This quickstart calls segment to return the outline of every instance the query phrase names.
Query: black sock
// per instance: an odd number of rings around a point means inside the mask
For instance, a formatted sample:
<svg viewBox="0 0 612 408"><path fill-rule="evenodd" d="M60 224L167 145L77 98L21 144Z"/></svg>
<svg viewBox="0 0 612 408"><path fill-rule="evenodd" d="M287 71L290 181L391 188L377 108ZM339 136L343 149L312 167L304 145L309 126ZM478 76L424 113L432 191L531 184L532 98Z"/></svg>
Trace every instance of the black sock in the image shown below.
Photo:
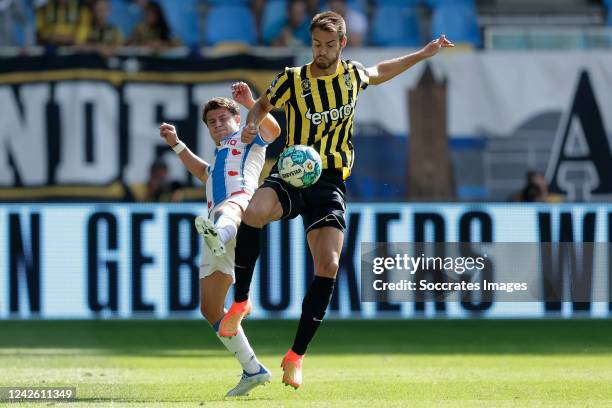
<svg viewBox="0 0 612 408"><path fill-rule="evenodd" d="M292 350L299 355L305 354L307 348L322 321L332 297L335 279L317 276L316 275L311 285L303 300L302 308L302 312Z"/></svg>
<svg viewBox="0 0 612 408"><path fill-rule="evenodd" d="M239 226L236 239L235 256L235 277L236 281L234 286L235 290L234 298L235 302L241 302L247 300L254 270L255 265L260 253L260 228L252 227L243 222Z"/></svg>

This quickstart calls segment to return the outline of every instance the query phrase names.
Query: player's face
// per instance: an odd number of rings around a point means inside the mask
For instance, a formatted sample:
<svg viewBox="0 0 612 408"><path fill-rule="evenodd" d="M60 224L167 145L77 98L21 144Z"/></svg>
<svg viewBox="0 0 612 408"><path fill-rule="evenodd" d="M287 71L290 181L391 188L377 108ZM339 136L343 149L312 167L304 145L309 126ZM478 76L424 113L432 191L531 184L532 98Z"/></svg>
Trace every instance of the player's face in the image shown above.
<svg viewBox="0 0 612 408"><path fill-rule="evenodd" d="M217 143L222 139L239 130L240 116L238 115L233 115L228 109L222 108L220 109L215 109L208 112L206 116L206 123L212 137Z"/></svg>
<svg viewBox="0 0 612 408"><path fill-rule="evenodd" d="M345 44L345 39L340 40L338 34L335 32L330 32L315 28L312 32L312 42L313 62L320 70L325 70L337 65L341 51Z"/></svg>

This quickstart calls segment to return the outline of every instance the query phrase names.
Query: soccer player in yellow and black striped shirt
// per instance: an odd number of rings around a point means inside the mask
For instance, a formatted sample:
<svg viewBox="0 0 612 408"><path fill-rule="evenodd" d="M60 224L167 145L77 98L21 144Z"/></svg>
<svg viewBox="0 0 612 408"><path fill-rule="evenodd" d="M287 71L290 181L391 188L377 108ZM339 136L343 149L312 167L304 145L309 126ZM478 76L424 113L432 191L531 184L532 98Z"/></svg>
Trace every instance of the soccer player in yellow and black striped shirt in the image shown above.
<svg viewBox="0 0 612 408"><path fill-rule="evenodd" d="M315 269L315 277L304 298L301 317L293 345L282 360L283 382L296 388L302 384L302 360L308 346L323 318L333 292L343 242L345 225L345 180L350 174L354 159L354 151L351 141L354 113L358 97L368 85L378 85L391 79L421 61L436 54L441 48L452 47L452 43L443 36L431 42L418 52L381 63L366 69L360 63L340 59L341 53L347 42L345 22L339 14L327 12L315 15L311 23L313 61L301 67L288 68L277 76L268 90L250 110L241 136L244 142L249 142L255 137L259 125L267 113L275 107L284 107L287 121L287 145L302 144L314 147L321 155L324 170L318 182L306 189L297 189L282 181L275 168L254 195L244 215L238 231L235 252L235 302L220 323L220 336L233 336L237 331L241 321L251 310L248 294L255 264L259 254L259 241L260 229L271 221L302 216Z"/></svg>
<svg viewBox="0 0 612 408"><path fill-rule="evenodd" d="M277 108L284 107L288 129L286 146L297 145L309 145L319 152L324 169L336 169L344 180L349 176L353 161L353 149L351 141L354 109L360 92L367 87L369 79L366 71L359 63L348 61L340 61L330 75L313 77L311 64L295 68L288 68L277 77L267 93L271 105Z"/></svg>

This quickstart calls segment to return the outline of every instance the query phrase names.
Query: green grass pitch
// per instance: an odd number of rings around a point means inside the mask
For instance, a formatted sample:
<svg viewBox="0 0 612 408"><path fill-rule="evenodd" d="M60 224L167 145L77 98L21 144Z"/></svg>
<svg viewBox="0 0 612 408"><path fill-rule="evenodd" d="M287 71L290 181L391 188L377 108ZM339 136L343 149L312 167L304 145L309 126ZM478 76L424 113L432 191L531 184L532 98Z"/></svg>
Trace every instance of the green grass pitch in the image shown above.
<svg viewBox="0 0 612 408"><path fill-rule="evenodd" d="M204 321L0 321L0 386L77 386L77 401L68 405L45 402L27 406L160 407L282 407L408 407L612 407L612 320L429 320L325 321L307 354L304 365L304 385L296 391L281 384L280 360L292 342L296 321L245 321L245 329L258 356L274 373L273 383L254 390L251 396L225 400L223 395L238 381L241 370L238 364L223 348Z"/></svg>

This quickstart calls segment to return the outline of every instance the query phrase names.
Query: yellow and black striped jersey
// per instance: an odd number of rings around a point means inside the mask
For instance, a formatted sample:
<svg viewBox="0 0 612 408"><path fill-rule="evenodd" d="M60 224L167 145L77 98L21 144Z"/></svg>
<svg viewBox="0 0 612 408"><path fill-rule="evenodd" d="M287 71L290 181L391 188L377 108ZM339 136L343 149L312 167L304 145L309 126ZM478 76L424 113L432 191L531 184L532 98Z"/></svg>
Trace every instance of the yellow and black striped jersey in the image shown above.
<svg viewBox="0 0 612 408"><path fill-rule="evenodd" d="M287 68L275 78L266 93L267 98L274 107L279 108L284 107L286 118L286 146L299 144L312 146L319 152L324 169L333 168L340 170L345 180L350 174L354 159L354 150L351 140L353 129L353 117L359 93L367 87L369 80L367 72L362 64L352 61L342 60L334 74L328 76L312 77L309 64L299 67Z"/></svg>
<svg viewBox="0 0 612 408"><path fill-rule="evenodd" d="M77 43L82 44L96 44L110 46L121 46L124 40L121 30L117 27L111 24L107 24L103 26L96 26L92 25L81 28L78 34Z"/></svg>
<svg viewBox="0 0 612 408"><path fill-rule="evenodd" d="M36 28L39 41L46 44L48 38L53 37L61 37L68 45L76 42L80 28L91 23L91 13L87 7L79 0L69 0L63 1L55 0L51 0L36 9Z"/></svg>

